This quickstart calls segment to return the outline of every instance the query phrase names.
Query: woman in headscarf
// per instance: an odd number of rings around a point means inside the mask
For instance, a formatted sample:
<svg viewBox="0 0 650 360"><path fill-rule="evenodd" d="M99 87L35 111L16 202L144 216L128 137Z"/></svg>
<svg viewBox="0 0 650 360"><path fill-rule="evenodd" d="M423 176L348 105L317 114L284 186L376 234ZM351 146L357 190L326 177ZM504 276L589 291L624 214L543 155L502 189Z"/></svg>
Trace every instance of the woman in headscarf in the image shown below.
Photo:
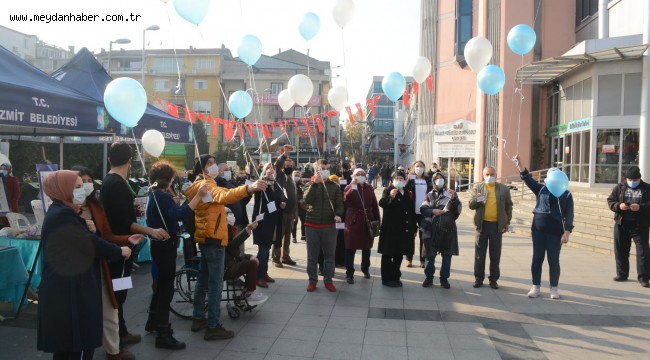
<svg viewBox="0 0 650 360"><path fill-rule="evenodd" d="M348 284L353 284L354 280L353 275L355 271L354 266L354 259L357 248L362 252L361 269L365 279L370 279L369 269L370 265L370 252L373 246L374 239L369 232L368 227L368 221L380 221L379 207L373 188L366 180L366 172L361 168L357 168L353 173L350 184L346 186L343 195L344 204L346 208L345 215L345 252L346 280Z"/></svg>
<svg viewBox="0 0 650 360"><path fill-rule="evenodd" d="M100 260L115 261L130 257L131 251L127 246L121 247L104 240L94 233L95 224L80 217L80 208L86 197L82 180L77 171L61 170L48 175L43 181L43 190L53 201L48 210L43 223L41 244L43 251L42 279L39 290L39 299L37 321L37 349L54 353L53 359L92 359L94 350L102 344L102 295L100 273Z"/></svg>
<svg viewBox="0 0 650 360"><path fill-rule="evenodd" d="M90 170L83 166L73 166L72 171L78 171L83 183L86 198L83 204L81 204L81 211L80 216L87 221L88 224L94 224L96 229L96 233L104 239L119 246L127 246L131 248L144 240L144 236L140 234L130 235L116 235L112 232L106 215L94 191L94 179ZM107 354L107 360L134 358L135 356L129 350L124 347L120 348L120 341L118 317L118 305L113 288L108 261L104 260L102 264L102 303L103 325L103 347Z"/></svg>

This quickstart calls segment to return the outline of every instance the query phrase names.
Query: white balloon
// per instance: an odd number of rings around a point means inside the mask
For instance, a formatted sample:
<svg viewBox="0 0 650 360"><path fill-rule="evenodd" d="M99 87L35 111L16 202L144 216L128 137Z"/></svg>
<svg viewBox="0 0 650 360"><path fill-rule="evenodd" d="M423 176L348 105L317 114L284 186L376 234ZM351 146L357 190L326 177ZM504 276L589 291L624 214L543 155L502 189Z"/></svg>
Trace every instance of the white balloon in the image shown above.
<svg viewBox="0 0 650 360"><path fill-rule="evenodd" d="M159 157L162 153L164 149L165 145L165 139L163 135L157 130L150 129L146 131L142 136L142 145L144 150L151 155L155 157Z"/></svg>
<svg viewBox="0 0 650 360"><path fill-rule="evenodd" d="M278 95L278 102L283 111L288 111L295 103L290 94L289 93L288 89L283 89Z"/></svg>
<svg viewBox="0 0 650 360"><path fill-rule="evenodd" d="M412 71L414 79L419 83L424 82L430 74L432 66L430 61L426 57L420 56L417 59Z"/></svg>
<svg viewBox="0 0 650 360"><path fill-rule="evenodd" d="M465 60L471 69L476 73L480 72L491 60L493 51L492 46L489 40L481 36L476 36L469 40L465 46L464 53Z"/></svg>
<svg viewBox="0 0 650 360"><path fill-rule="evenodd" d="M170 0L160 0L162 3L167 4L169 1Z"/></svg>
<svg viewBox="0 0 650 360"><path fill-rule="evenodd" d="M342 29L347 25L354 15L355 7L353 0L338 0L333 8L333 18L337 25Z"/></svg>
<svg viewBox="0 0 650 360"><path fill-rule="evenodd" d="M289 93L292 99L300 106L304 106L308 103L312 96L313 92L313 84L310 78L303 74L297 74L292 77L289 81L288 86Z"/></svg>
<svg viewBox="0 0 650 360"><path fill-rule="evenodd" d="M338 111L343 110L348 104L348 92L346 88L342 86L335 86L329 90L328 95L328 100L331 106Z"/></svg>

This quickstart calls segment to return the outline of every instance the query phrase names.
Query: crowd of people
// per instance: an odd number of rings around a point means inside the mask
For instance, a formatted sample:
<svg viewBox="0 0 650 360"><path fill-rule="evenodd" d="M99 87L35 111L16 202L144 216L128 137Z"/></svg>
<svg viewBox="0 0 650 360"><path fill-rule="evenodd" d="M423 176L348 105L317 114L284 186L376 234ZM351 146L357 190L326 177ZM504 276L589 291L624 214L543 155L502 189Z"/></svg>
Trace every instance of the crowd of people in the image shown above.
<svg viewBox="0 0 650 360"><path fill-rule="evenodd" d="M370 254L377 236L382 286L402 287L401 272L403 258L411 268L417 245L424 287L433 286L438 254L441 260L438 276L441 288L450 289L452 256L459 256L457 220L463 209L460 199L434 162L428 170L422 160L395 170L370 164L366 169L343 162L333 173L333 165L323 158L313 163L307 175L296 168L290 157L292 146L285 146L275 162L263 164L245 184L238 184L227 164L217 164L213 155L201 155L197 160L190 183L184 186L184 194L177 193L173 185L177 172L172 164L160 160L150 167L146 225L138 223L133 205L135 195L126 181L133 155L130 145L115 142L108 153L111 170L103 180L99 198L95 196L92 174L83 166L55 172L44 181L44 192L54 200L43 225L43 278L39 296L38 349L54 353L54 359L92 359L94 349L103 345L109 359L135 359L124 345L141 341L141 337L128 331L124 311L133 259L132 248L142 242L145 234L151 239L153 290L146 330L156 333L155 347L174 350L185 349L185 344L175 339L169 316L181 222L195 245L186 246L186 260L198 254L199 261L191 331L204 331L205 341L227 339L235 335L221 323L221 296L224 278L245 277L245 297L255 305L268 299L257 289L271 287L275 281L268 273L269 261L278 268L297 265L290 252L292 242L307 241L306 292L317 291L320 277L327 292L338 291L333 281L336 266L344 266L346 283L355 284L355 254L361 249L360 270L366 280L370 278ZM514 160L523 181L536 196L532 228L531 299L541 295L542 262L548 261L551 299L559 299L560 251L573 229L573 198L568 190L558 197L533 178L517 155ZM489 165L483 169L483 181L471 189L469 207L475 214L474 288L480 288L485 280L486 256L490 258L488 281L491 289L498 289L502 236L509 229L513 206L508 187L496 181L496 170ZM648 185L642 182L637 167L627 171L628 182L614 189L608 203L616 215L617 282L628 279L630 241L637 242L638 277L642 285L648 287L648 228ZM252 235L258 254L246 255L242 244ZM373 183L379 176L385 188L378 200ZM253 199L252 218L247 217L246 206Z"/></svg>

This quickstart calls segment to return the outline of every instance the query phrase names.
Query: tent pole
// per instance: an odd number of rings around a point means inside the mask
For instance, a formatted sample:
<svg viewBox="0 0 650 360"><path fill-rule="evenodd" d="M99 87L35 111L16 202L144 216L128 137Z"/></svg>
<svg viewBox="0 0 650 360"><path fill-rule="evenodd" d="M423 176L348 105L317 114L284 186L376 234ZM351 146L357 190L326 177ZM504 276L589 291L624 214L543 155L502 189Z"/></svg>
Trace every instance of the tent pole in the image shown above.
<svg viewBox="0 0 650 360"><path fill-rule="evenodd" d="M63 169L63 150L64 138L62 137L60 137L59 148L59 168L62 169Z"/></svg>
<svg viewBox="0 0 650 360"><path fill-rule="evenodd" d="M105 143L103 145L103 164L102 169L103 173L102 175L102 179L106 176L107 172L107 161L108 145L109 144Z"/></svg>

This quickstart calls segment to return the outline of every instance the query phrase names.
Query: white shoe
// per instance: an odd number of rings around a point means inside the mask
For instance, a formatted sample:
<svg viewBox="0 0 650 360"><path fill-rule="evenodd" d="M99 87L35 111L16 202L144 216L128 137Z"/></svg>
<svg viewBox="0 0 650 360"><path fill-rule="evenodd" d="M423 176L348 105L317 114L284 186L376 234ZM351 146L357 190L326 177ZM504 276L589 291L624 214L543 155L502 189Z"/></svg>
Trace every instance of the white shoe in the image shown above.
<svg viewBox="0 0 650 360"><path fill-rule="evenodd" d="M260 292L256 291L253 292L249 293L245 296L247 296L247 301L249 305L259 305L267 301L269 297L265 295Z"/></svg>
<svg viewBox="0 0 650 360"><path fill-rule="evenodd" d="M556 287L551 287L550 290L550 298L553 299L560 299L560 294L559 296L558 288Z"/></svg>
<svg viewBox="0 0 650 360"><path fill-rule="evenodd" d="M530 298L534 298L539 297L541 293L540 290L540 286L538 285L533 285L527 295Z"/></svg>

